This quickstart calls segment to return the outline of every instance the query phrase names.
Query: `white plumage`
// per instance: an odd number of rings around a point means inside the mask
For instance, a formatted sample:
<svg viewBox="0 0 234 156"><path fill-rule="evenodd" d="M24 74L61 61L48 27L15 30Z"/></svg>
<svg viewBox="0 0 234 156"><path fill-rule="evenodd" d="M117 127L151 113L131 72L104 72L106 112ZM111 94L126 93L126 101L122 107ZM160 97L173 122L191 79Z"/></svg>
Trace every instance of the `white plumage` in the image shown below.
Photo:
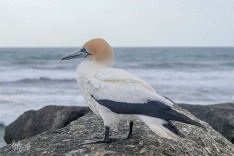
<svg viewBox="0 0 234 156"><path fill-rule="evenodd" d="M142 115L130 114L132 115L121 114L117 114L111 111L107 108L101 105L90 96L92 95L98 100L102 99L106 99L114 101L137 104L144 104L150 100L154 100L161 101L169 106L174 105L169 101L157 94L155 90L144 81L141 79L121 69L111 68L105 68L104 66L98 65L94 63L90 60L84 60L77 68L77 80L80 87L80 90L92 111L96 114L101 116L104 121L104 125L111 127L116 127L121 120L135 120L139 119L148 124L151 129L160 136L163 135L162 129L155 128L151 124L156 125L159 127L167 122L156 118L148 117ZM164 137L168 137L165 134ZM159 130L159 132L156 131Z"/></svg>
<svg viewBox="0 0 234 156"><path fill-rule="evenodd" d="M196 125L202 127L200 124L179 113L172 109L173 103L156 93L156 92L151 86L141 79L124 70L120 69L112 68L113 60L114 57L112 49L107 42L102 39L94 39L85 43L81 50L65 57L62 59L69 59L77 57L87 57L77 68L77 79L80 90L91 110L96 114L102 117L105 127L116 127L120 121L124 120L128 121L141 120L153 131L159 136L171 139L178 139L181 134L178 130L169 120L174 120Z"/></svg>

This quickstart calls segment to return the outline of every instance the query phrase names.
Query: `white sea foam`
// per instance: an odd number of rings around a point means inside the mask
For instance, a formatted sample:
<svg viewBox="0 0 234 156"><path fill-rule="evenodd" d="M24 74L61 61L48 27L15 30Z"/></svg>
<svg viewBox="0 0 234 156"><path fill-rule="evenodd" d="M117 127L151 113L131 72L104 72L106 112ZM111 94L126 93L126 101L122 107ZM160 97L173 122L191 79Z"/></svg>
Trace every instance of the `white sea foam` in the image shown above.
<svg viewBox="0 0 234 156"><path fill-rule="evenodd" d="M0 112L0 124L7 125L8 125L21 115L26 111L31 110L37 110L45 106L50 105L54 105L73 106L86 106L85 102L82 96L77 96L73 95L69 96L70 95L58 96L53 96L51 97L47 95L39 96L29 96L31 97L19 95L21 96L17 96L13 95L11 96L5 97L1 95L0 96L1 101L4 100L9 104L4 104L4 102L1 102L0 106L1 107ZM9 103L8 98L12 99L9 101L12 103Z"/></svg>
<svg viewBox="0 0 234 156"><path fill-rule="evenodd" d="M48 70L34 69L28 68L30 69L25 68L27 69L23 68L25 69L21 69L15 70L13 69L5 71L0 72L1 77L0 78L0 82L11 82L23 80L27 79L30 80L37 80L41 78L45 78L57 80L64 80L75 79L76 77L75 69L73 70L69 70L65 71L61 70Z"/></svg>

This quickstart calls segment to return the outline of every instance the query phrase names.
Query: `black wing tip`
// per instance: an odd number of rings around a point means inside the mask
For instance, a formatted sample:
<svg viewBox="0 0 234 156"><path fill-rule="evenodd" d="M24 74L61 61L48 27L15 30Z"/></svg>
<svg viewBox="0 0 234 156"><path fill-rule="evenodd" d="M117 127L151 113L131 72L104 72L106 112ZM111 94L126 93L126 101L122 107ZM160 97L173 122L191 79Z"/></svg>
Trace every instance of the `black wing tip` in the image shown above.
<svg viewBox="0 0 234 156"><path fill-rule="evenodd" d="M185 115L173 109L169 109L171 110L167 110L165 113L164 119L166 119L168 121L177 121L188 124L194 125L199 127L203 129L207 132L207 130L205 126L197 121L196 121Z"/></svg>
<svg viewBox="0 0 234 156"><path fill-rule="evenodd" d="M186 116L187 117L186 121L181 121L188 124L194 125L201 128L205 131L207 132L207 129L204 125L199 122L192 119Z"/></svg>

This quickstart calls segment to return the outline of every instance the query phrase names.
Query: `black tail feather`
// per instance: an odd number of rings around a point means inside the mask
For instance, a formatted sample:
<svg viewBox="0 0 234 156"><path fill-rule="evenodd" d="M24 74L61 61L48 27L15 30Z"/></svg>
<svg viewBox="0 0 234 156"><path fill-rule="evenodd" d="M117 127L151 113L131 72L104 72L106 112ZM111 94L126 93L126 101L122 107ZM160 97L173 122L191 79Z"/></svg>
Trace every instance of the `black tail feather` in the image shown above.
<svg viewBox="0 0 234 156"><path fill-rule="evenodd" d="M170 121L166 121L169 122L167 124L163 124L163 126L175 134L181 137L181 138L185 138L185 135L181 133L177 127Z"/></svg>
<svg viewBox="0 0 234 156"><path fill-rule="evenodd" d="M191 119L183 114L176 111L172 109L168 110L167 110L163 113L163 117L162 118L166 120L178 121L181 122L197 126L202 128L206 131L207 131L205 126L204 126L200 123L196 121Z"/></svg>

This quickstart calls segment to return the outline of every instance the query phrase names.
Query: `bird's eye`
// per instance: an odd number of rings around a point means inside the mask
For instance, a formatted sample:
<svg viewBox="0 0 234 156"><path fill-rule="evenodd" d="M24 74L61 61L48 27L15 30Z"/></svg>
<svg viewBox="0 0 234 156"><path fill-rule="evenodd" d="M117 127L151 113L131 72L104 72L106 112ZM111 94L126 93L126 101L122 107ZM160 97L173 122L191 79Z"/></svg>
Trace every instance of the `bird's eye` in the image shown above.
<svg viewBox="0 0 234 156"><path fill-rule="evenodd" d="M84 53L88 53L86 49L87 48L83 48L79 50Z"/></svg>

